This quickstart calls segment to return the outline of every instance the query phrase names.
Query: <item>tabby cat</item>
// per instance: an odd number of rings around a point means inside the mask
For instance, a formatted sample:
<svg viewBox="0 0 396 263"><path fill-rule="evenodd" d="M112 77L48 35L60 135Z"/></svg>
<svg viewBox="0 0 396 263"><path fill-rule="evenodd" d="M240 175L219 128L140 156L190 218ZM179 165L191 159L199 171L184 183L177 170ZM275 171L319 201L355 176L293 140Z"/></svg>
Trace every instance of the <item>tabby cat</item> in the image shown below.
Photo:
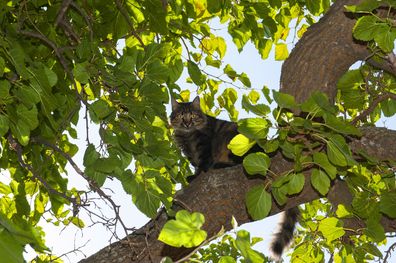
<svg viewBox="0 0 396 263"><path fill-rule="evenodd" d="M210 169L214 169L232 166L242 163L243 158L232 154L232 153L227 147L232 138L238 134L236 123L214 118L203 113L200 107L200 100L198 96L191 102L183 103L179 103L172 97L172 112L170 116L170 121L175 133L175 141L195 169L194 178L202 172L206 172ZM284 250L292 240L294 230L299 214L298 208L293 208L286 211L280 224L280 228L279 232L275 234L274 240L271 245L271 249L275 257L279 258ZM256 152L261 150L257 145L247 153Z"/></svg>
<svg viewBox="0 0 396 263"><path fill-rule="evenodd" d="M177 144L181 149L183 153L188 159L195 169L195 176L203 171L205 172L212 168L216 169L235 165L241 163L243 159L239 156L233 155L227 146L231 139L238 134L236 123L214 118L203 113L200 108L200 100L198 96L191 102L185 103L179 103L172 97L172 112L170 116L170 121L175 133L175 140Z"/></svg>

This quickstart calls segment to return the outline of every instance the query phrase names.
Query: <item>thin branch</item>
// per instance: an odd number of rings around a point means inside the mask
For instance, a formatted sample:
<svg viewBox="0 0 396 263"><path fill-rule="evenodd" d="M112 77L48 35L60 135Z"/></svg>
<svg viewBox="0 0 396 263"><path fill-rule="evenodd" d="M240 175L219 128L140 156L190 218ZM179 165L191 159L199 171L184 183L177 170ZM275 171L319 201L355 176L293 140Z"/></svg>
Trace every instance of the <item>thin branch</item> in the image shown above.
<svg viewBox="0 0 396 263"><path fill-rule="evenodd" d="M379 103L386 100L390 98L396 100L396 94L388 92L383 94L382 94L375 99L373 101L368 108L351 121L351 124L354 125L359 121L361 121L365 119L370 113L372 113Z"/></svg>
<svg viewBox="0 0 396 263"><path fill-rule="evenodd" d="M64 0L61 6L56 19L55 24L56 28L63 20L64 16L66 13L69 7L73 0Z"/></svg>
<svg viewBox="0 0 396 263"><path fill-rule="evenodd" d="M56 56L64 69L68 74L71 80L73 79L73 76L70 70L69 69L65 58L58 47L57 48L56 44L49 39L44 35L40 33L22 30L19 30L19 34L20 32L22 35L38 39L40 40L48 46L54 51Z"/></svg>
<svg viewBox="0 0 396 263"><path fill-rule="evenodd" d="M133 23L129 15L127 10L123 7L121 1L119 0L115 0L115 1L117 8L123 16L128 24L131 30L132 35L137 39L142 46L143 47L145 47L144 43L140 37L137 33L134 28Z"/></svg>
<svg viewBox="0 0 396 263"><path fill-rule="evenodd" d="M123 229L129 242L130 249L134 249L131 247L132 242L127 234L129 229L125 224L121 218L119 211L120 206L115 203L111 198L111 197L106 194L93 180L85 175L85 174L78 166L68 154L63 151L57 146L41 138L37 137L33 137L30 141L42 144L54 150L59 153L67 160L77 173L85 179L89 184L90 188L96 192L99 196L108 202L111 206L115 214L115 226L119 222Z"/></svg>
<svg viewBox="0 0 396 263"><path fill-rule="evenodd" d="M388 258L390 257L392 253L396 248L396 242L392 244L386 252L386 255L385 255L383 263L387 263L388 262Z"/></svg>
<svg viewBox="0 0 396 263"><path fill-rule="evenodd" d="M31 173L33 178L34 179L38 180L47 190L50 194L58 195L59 196L70 202L73 206L77 208L79 205L77 202L76 198L75 198L68 196L64 193L58 191L48 184L46 180L39 175L37 173L33 167L25 162L23 159L23 153L22 146L13 138L11 134L9 134L8 139L9 142L11 146L17 154L18 161L21 166L22 167Z"/></svg>

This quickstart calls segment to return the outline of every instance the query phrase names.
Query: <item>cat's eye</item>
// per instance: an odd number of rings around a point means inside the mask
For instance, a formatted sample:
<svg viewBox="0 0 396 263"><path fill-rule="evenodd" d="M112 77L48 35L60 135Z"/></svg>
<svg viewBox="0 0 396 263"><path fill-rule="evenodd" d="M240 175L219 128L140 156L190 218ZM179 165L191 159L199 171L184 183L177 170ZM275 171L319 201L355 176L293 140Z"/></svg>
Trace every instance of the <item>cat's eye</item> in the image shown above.
<svg viewBox="0 0 396 263"><path fill-rule="evenodd" d="M198 117L196 114L192 114L191 117L192 118L194 119Z"/></svg>

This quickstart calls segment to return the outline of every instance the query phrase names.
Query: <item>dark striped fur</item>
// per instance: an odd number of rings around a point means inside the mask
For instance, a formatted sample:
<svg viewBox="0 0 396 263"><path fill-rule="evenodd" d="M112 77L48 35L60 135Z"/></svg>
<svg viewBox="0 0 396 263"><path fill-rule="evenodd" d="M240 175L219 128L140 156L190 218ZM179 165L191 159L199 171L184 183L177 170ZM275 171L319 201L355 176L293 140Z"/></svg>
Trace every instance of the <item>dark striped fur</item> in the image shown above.
<svg viewBox="0 0 396 263"><path fill-rule="evenodd" d="M236 123L214 118L203 113L200 108L200 101L198 96L192 102L184 103L179 103L172 99L172 112L170 116L170 121L175 133L175 140L177 144L181 149L183 153L194 167L196 176L203 171L207 171L212 168L216 169L224 167L236 165L242 162L242 158L234 155L231 152L227 147L228 144L234 136L238 134Z"/></svg>
<svg viewBox="0 0 396 263"><path fill-rule="evenodd" d="M282 221L280 223L280 228L278 232L274 235L274 238L270 248L275 258L280 258L284 250L291 242L293 238L294 229L299 217L300 213L298 207L296 207L285 211Z"/></svg>

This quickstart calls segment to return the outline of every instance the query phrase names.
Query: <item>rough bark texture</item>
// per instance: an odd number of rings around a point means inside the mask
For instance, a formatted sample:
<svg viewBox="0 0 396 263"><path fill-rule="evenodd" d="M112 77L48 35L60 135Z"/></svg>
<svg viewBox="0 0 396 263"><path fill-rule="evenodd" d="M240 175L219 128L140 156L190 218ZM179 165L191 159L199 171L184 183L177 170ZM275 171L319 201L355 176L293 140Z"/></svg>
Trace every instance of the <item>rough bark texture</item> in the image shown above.
<svg viewBox="0 0 396 263"><path fill-rule="evenodd" d="M297 102L305 101L315 91L321 91L327 94L330 99L334 98L336 94L336 84L339 78L357 61L362 60L369 56L366 46L356 42L352 36L352 29L356 21L350 17L351 15L344 12L344 6L357 4L359 0L348 0L346 1L336 1L327 13L321 18L319 22L311 26L296 45L288 58L282 66L281 78L280 83L281 84L280 91L286 93L294 95Z"/></svg>
<svg viewBox="0 0 396 263"><path fill-rule="evenodd" d="M175 210L181 209L189 209L203 213L206 220L203 229L211 236L217 233L223 226L227 229L231 229L230 220L233 215L240 224L252 221L247 212L244 203L246 192L253 186L266 183L262 178L250 178L244 174L242 165L228 168L210 171L199 176L191 183L189 187L177 193L176 199L182 201L186 207L174 206ZM157 217L128 237L105 248L90 257L81 261L81 263L136 262L160 262L161 257L168 256L175 260L181 258L189 253L190 249L170 247L157 240L159 232L168 219L166 213L162 209ZM364 135L359 139L354 140L350 143L351 151L356 152L363 150L369 152L371 156L380 160L391 160L396 161L396 131L373 127L362 129ZM319 194L313 189L307 179L306 184L302 192L297 196L290 198L284 207L279 207L277 203L273 203L270 215L276 214L286 209L320 198ZM346 184L342 181L336 181L328 194L328 198L334 203L349 203L351 198ZM289 161L279 154L273 158L270 169L278 174L289 170L292 165ZM396 232L396 221L385 217L381 221L386 232ZM354 220L345 224L352 228L360 228L365 226L362 221Z"/></svg>
<svg viewBox="0 0 396 263"><path fill-rule="evenodd" d="M294 95L299 103L304 100L314 91L318 90L326 93L332 100L336 93L336 84L340 76L354 63L367 57L368 53L365 45L355 42L352 38L352 30L355 20L343 11L343 5L358 4L358 0L338 0L318 23L309 28L283 65L281 79L281 91ZM248 215L244 203L246 193L252 186L265 183L262 178L250 178L245 175L241 165L229 168L213 170L201 175L191 183L189 187L177 193L176 199L182 202L176 202L175 209L180 209L176 203L182 203L184 207L193 211L199 211L205 215L206 222L203 229L207 231L209 236L216 234L224 225L225 229L231 229L230 220L233 215L240 224L252 221ZM168 218L164 211L160 211L156 219L152 220L143 227L126 238L107 247L81 262L86 263L131 262L159 262L163 256L169 256L175 260L179 259L190 253L191 249L173 248L165 245L157 240L159 232ZM373 127L362 129L363 137L359 139L354 139L349 143L353 152L366 151L369 155L381 160L389 160L396 161L396 131ZM275 202L272 206L271 215L292 207L317 199L321 196L311 187L308 179L303 191L297 196L290 198L286 206L280 208ZM335 181L328 195L329 200L334 204L350 202L351 196L346 185L343 181ZM294 166L279 153L272 158L270 169L278 175ZM384 217L382 221L385 231L396 231L396 221ZM363 227L361 220L347 223L347 225Z"/></svg>

